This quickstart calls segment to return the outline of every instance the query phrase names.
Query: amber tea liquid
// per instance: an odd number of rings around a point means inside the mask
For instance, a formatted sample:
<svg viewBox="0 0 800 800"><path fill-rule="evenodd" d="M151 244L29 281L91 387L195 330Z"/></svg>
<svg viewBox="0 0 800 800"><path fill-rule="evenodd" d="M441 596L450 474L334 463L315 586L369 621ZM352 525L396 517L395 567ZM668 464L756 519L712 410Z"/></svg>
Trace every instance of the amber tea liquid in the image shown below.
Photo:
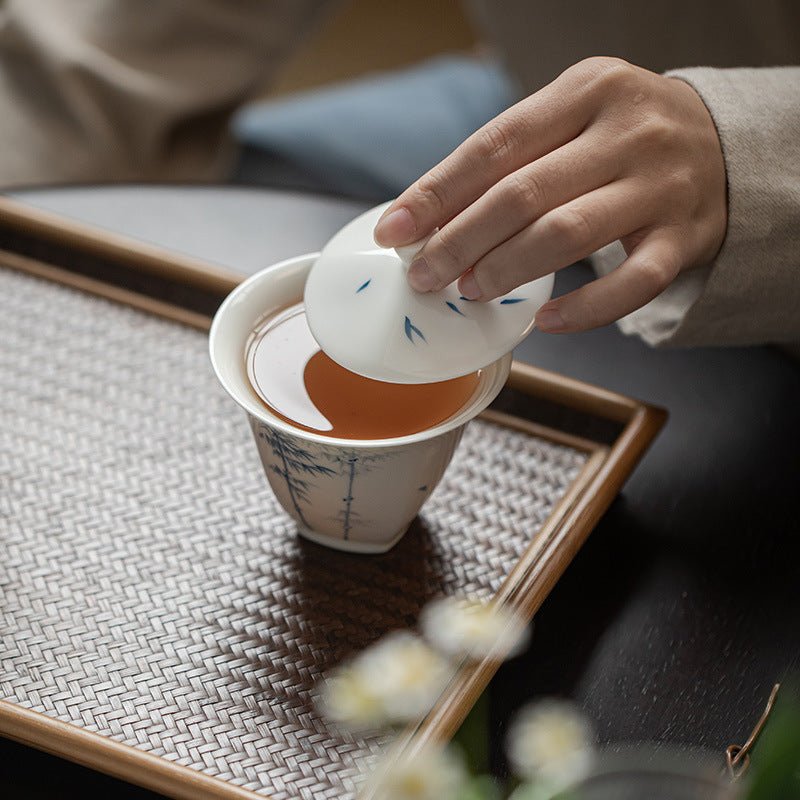
<svg viewBox="0 0 800 800"><path fill-rule="evenodd" d="M478 385L481 372L437 383L408 385L388 383L361 377L337 364L321 351L309 329L302 304L298 304L266 320L254 333L248 346L246 358L249 381L271 413L301 429L327 436L349 439L381 439L407 435L433 427L451 416L468 402Z"/></svg>

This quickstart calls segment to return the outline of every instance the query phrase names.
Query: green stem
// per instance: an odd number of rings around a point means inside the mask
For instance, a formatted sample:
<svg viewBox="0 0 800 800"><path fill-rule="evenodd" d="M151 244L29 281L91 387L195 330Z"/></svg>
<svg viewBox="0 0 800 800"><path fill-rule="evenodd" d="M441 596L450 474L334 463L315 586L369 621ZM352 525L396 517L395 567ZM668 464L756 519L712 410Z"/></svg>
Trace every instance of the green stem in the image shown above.
<svg viewBox="0 0 800 800"><path fill-rule="evenodd" d="M471 774L478 775L488 772L489 766L489 693L486 689L480 696L464 721L454 736L454 741L462 750Z"/></svg>

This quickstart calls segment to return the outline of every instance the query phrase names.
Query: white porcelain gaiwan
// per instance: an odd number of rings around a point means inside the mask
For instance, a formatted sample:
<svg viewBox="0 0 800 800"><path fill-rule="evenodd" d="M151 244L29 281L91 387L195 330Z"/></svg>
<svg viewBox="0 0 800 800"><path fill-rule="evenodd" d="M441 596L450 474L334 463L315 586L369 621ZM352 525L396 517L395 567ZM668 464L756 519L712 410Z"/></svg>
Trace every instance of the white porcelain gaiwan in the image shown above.
<svg viewBox="0 0 800 800"><path fill-rule="evenodd" d="M364 440L337 439L302 430L273 415L261 401L248 379L245 356L249 340L260 320L301 300L309 271L317 258L317 253L283 261L261 271L240 284L221 305L211 327L209 345L212 365L224 389L246 411L269 484L282 507L296 521L299 534L311 540L336 549L359 553L381 553L391 548L401 537L436 486L448 466L466 423L487 407L504 385L511 366L511 355L507 352L486 367L475 391L467 403L444 422L418 433L390 439Z"/></svg>
<svg viewBox="0 0 800 800"><path fill-rule="evenodd" d="M210 333L211 362L224 389L246 412L270 486L284 509L297 523L299 534L318 543L350 552L379 553L388 550L400 539L445 472L467 422L487 407L503 387L511 366L511 350L532 329L535 312L550 296L554 277L547 276L489 303L465 301L453 285L438 293L419 294L406 283L406 267L423 243L393 251L375 245L372 230L386 207L382 205L360 216L335 235L322 252L278 262L247 279L229 295L217 312ZM245 357L250 337L264 319L303 299L312 335L330 357L352 371L375 379L400 383L423 383L448 379L483 369L472 397L448 419L422 432L389 439L363 440L339 439L303 430L270 413L248 380Z"/></svg>
<svg viewBox="0 0 800 800"><path fill-rule="evenodd" d="M405 275L409 264L425 241L394 250L381 248L374 243L373 229L389 203L362 214L335 234L312 267L305 287L304 300L308 324L315 338L327 355L352 372L374 379L398 383L421 383L445 380L476 371L510 352L533 328L535 312L550 298L554 277L550 274L524 285L502 297L487 302L469 301L461 296L455 283L438 292L420 293L411 288Z"/></svg>

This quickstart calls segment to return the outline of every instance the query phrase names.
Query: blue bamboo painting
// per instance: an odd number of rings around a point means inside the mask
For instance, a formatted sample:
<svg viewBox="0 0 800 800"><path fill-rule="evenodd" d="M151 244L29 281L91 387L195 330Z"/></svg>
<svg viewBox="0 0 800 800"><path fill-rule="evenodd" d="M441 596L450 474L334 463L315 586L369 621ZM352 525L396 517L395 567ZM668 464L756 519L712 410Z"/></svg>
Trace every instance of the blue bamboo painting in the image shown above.
<svg viewBox="0 0 800 800"><path fill-rule="evenodd" d="M354 503L357 499L355 489L358 478L370 472L372 465L386 461L392 455L385 453L360 453L353 451L341 451L331 455L331 463L338 465L338 474L343 477L344 492L342 498L342 506L333 518L341 523L343 540L348 540L352 529L354 525L368 523L354 507Z"/></svg>
<svg viewBox="0 0 800 800"><path fill-rule="evenodd" d="M302 508L310 504L308 490L315 485L311 480L314 476L328 476L336 474L336 470L319 462L311 451L302 447L295 438L261 425L257 436L267 442L282 466L273 465L269 468L284 480L293 507L302 524L309 527Z"/></svg>
<svg viewBox="0 0 800 800"><path fill-rule="evenodd" d="M353 491L353 486L355 475L357 461L357 457L352 457L348 459L349 468L348 471L348 485L346 495L344 499L345 504L345 511L343 521L343 539L348 539L351 526Z"/></svg>
<svg viewBox="0 0 800 800"><path fill-rule="evenodd" d="M519 297L513 297L509 298L505 298L499 301L499 305L512 305L518 303L523 302L527 300L527 298ZM463 296L459 296L461 300L469 302L473 302L471 299ZM451 303L449 302L446 304L451 305Z"/></svg>
<svg viewBox="0 0 800 800"><path fill-rule="evenodd" d="M423 342L427 342L427 341L422 331L413 324L408 316L405 316L404 328L406 337L413 343L416 343L412 335L416 334Z"/></svg>
<svg viewBox="0 0 800 800"><path fill-rule="evenodd" d="M306 512L313 507L312 490L319 487L319 481L332 480L341 485L341 507L331 519L338 521L341 525L343 539L349 539L352 528L359 524L368 524L356 510L357 497L356 486L360 477L370 472L373 465L394 457L389 453L374 453L310 444L307 448L300 439L259 424L257 430L257 437L268 444L277 463L269 466L269 470L280 477L284 483L298 521L307 528L314 528L307 519Z"/></svg>
<svg viewBox="0 0 800 800"><path fill-rule="evenodd" d="M456 313L462 316L465 316L461 310L460 310L456 304L450 301L445 301L446 305L452 310Z"/></svg>

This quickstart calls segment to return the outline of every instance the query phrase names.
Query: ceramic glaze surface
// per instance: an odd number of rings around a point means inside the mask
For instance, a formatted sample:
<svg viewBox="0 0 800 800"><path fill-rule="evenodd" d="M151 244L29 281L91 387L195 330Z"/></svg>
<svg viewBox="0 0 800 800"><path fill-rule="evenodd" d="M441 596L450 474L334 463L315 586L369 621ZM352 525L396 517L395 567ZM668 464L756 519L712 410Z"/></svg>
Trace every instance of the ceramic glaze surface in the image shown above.
<svg viewBox="0 0 800 800"><path fill-rule="evenodd" d="M343 228L329 242L310 271L304 297L309 327L325 353L344 367L365 377L400 383L421 383L445 380L473 372L512 350L532 329L536 310L551 297L553 278L552 274L524 285L501 298L486 302L470 301L460 295L455 283L436 293L418 293L409 286L406 277L407 263L425 242L399 249L402 254L376 246L371 232L387 205L372 209Z"/></svg>

